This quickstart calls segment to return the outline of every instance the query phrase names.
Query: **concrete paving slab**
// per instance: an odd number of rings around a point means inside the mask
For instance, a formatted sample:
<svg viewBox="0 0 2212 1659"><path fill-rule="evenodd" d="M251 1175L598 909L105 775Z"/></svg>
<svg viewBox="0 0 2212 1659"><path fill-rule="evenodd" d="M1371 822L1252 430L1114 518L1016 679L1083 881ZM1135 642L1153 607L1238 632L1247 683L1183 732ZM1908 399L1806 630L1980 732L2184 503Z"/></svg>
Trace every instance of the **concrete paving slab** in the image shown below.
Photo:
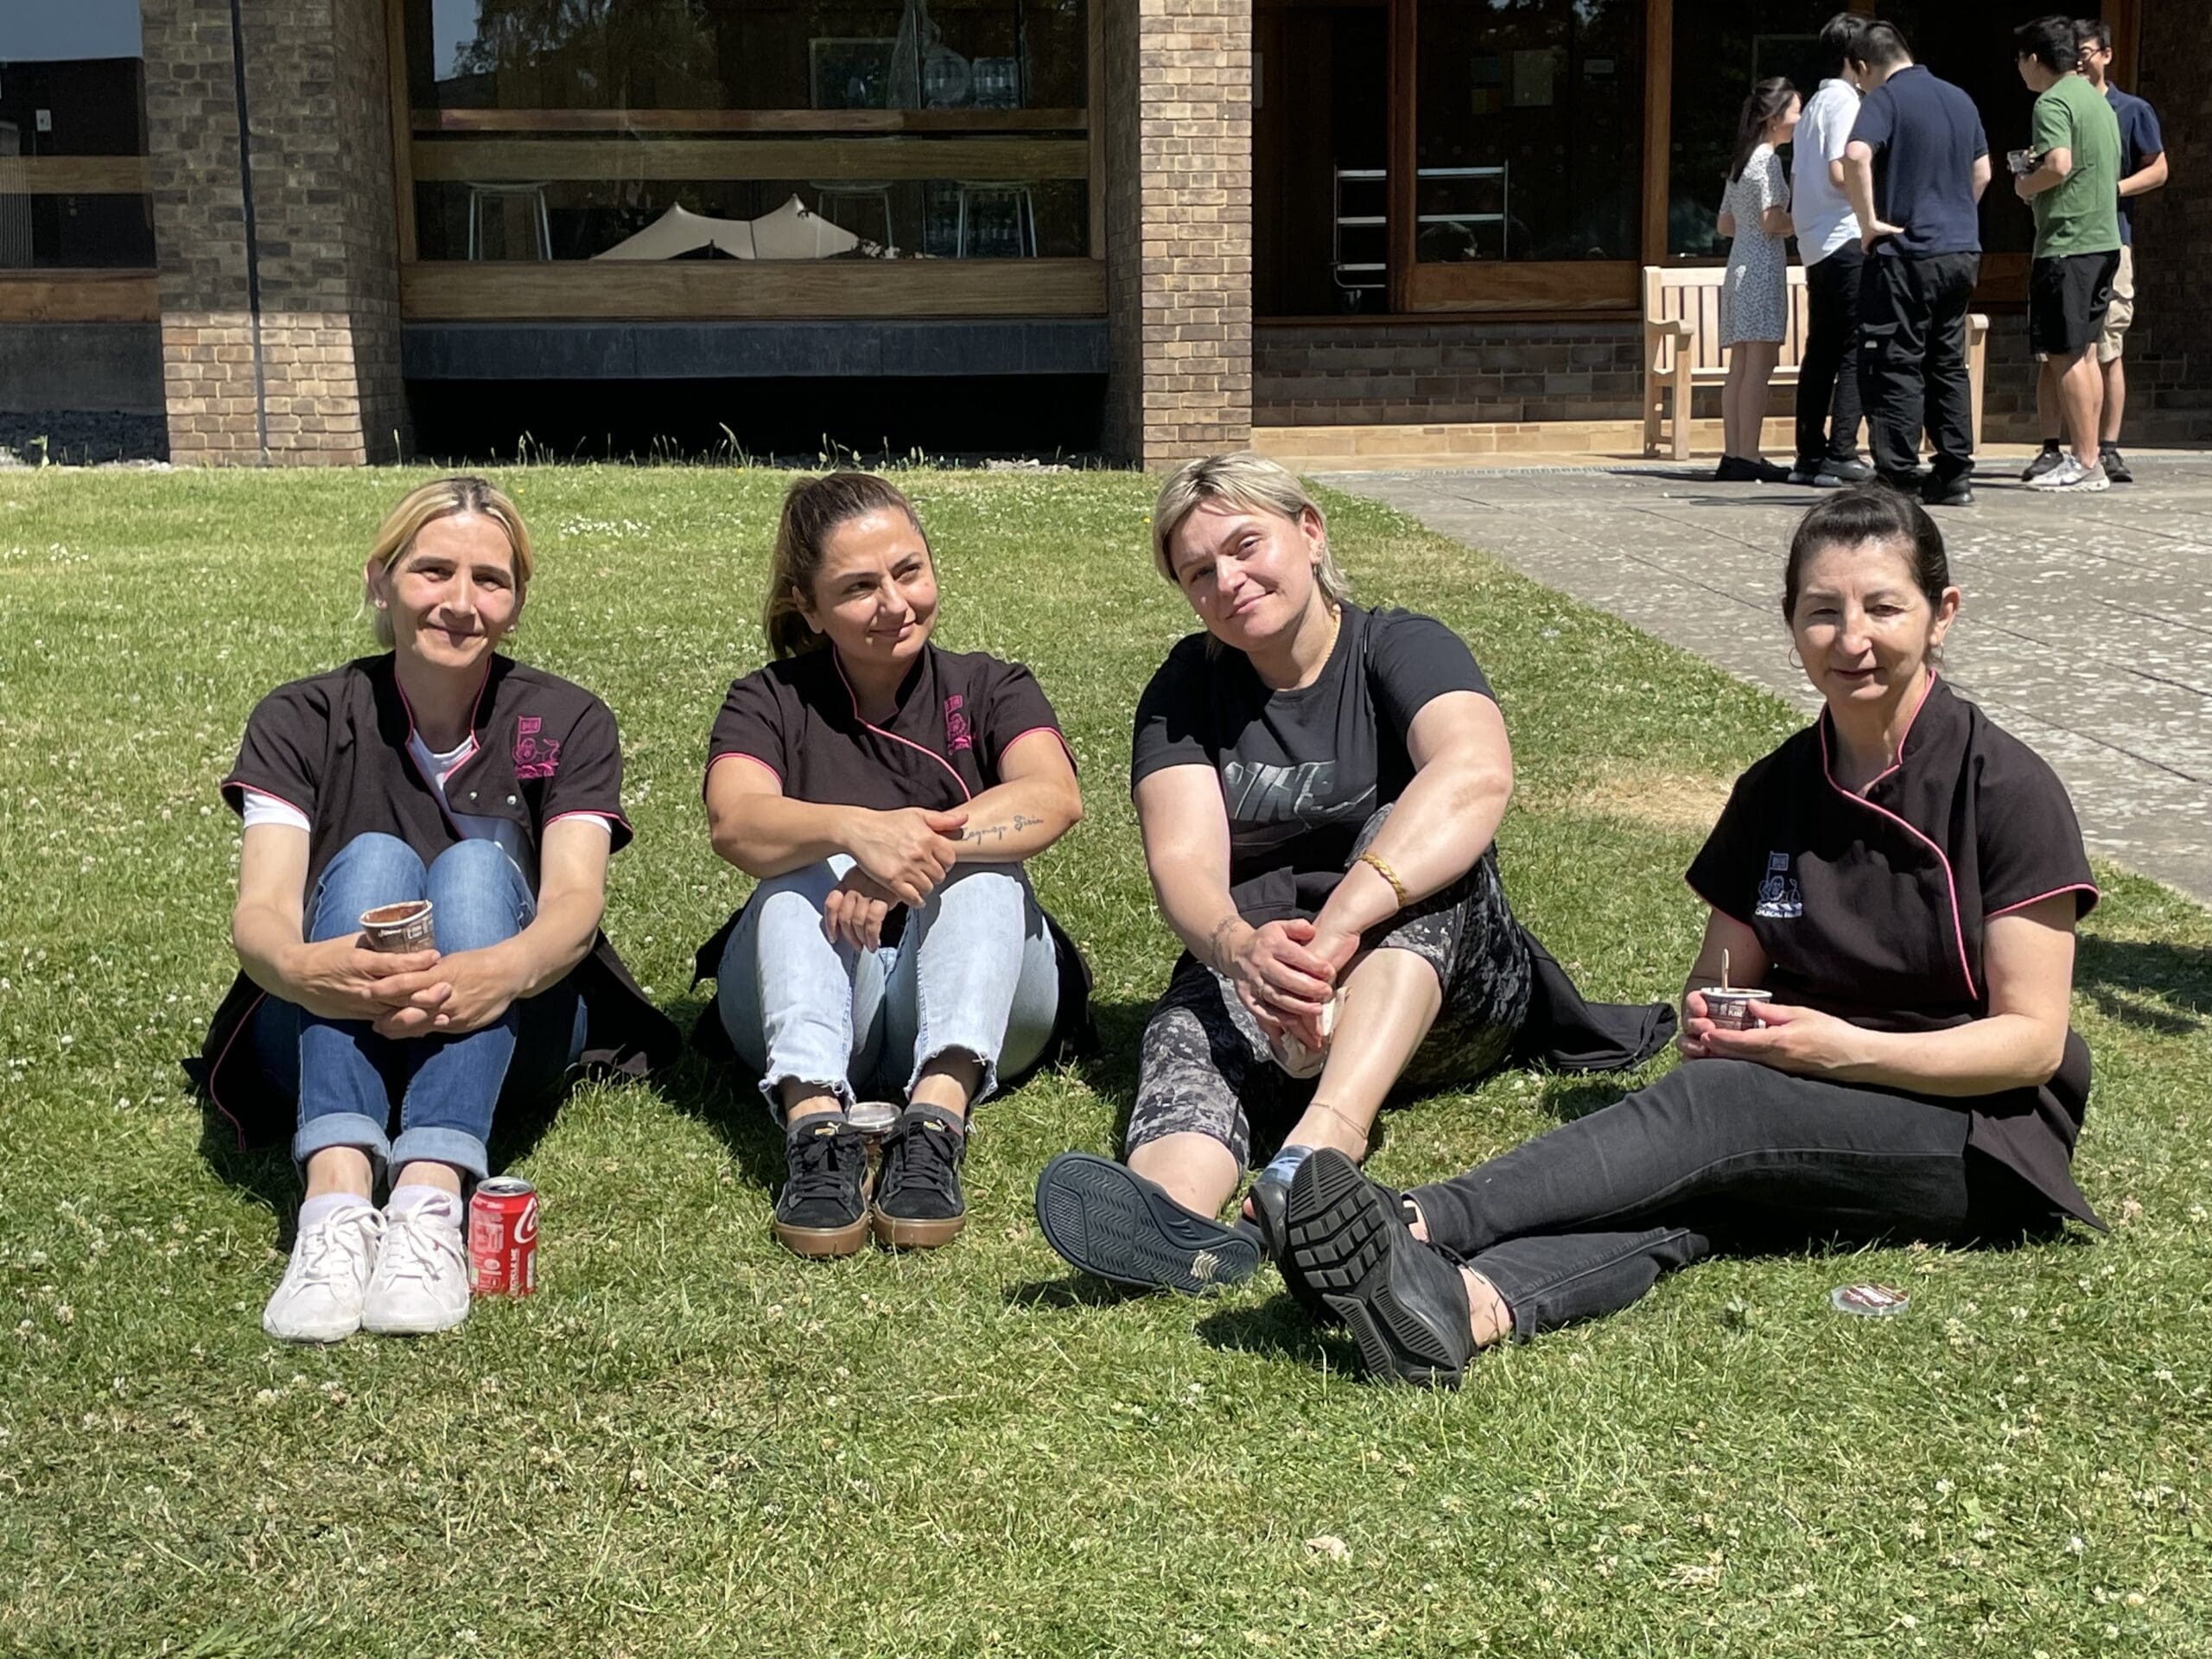
<svg viewBox="0 0 2212 1659"><path fill-rule="evenodd" d="M1976 477L1976 505L1938 514L1966 606L1945 652L1954 684L2050 761L2069 788L2091 850L2212 903L2212 454L2149 451L2130 455L2139 482L2100 495L2050 497L2021 487L2012 465ZM1792 528L1817 493L1788 486L1718 485L1704 467L1629 462L1607 466L1317 474L1328 486L1392 505L1551 586L1609 611L1815 713L1821 699L1790 663L1778 605L1783 562Z"/></svg>

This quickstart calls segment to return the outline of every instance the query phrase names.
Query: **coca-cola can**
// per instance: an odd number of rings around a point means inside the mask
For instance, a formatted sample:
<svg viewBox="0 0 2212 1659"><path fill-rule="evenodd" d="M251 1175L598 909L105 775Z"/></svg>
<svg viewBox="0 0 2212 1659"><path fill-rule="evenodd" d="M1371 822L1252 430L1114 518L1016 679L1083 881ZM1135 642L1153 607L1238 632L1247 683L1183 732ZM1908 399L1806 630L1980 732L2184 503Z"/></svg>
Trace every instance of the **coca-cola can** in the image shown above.
<svg viewBox="0 0 2212 1659"><path fill-rule="evenodd" d="M470 1203L467 1252L472 1293L478 1296L521 1296L535 1292L538 1200L532 1184L518 1177L502 1176L485 1180L478 1185Z"/></svg>

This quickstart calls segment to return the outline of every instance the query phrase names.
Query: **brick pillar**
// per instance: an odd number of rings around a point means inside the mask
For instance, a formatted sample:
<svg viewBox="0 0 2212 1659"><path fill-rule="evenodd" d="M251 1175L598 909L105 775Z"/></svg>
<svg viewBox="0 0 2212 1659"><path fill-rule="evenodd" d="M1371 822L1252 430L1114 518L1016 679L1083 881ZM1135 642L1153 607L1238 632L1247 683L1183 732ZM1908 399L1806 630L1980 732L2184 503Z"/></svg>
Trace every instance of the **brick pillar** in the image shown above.
<svg viewBox="0 0 2212 1659"><path fill-rule="evenodd" d="M1100 34L1105 68L1107 286L1111 359L1106 425L1109 448L1150 469L1250 443L1252 391L1251 258L1251 0L1091 0L1104 7Z"/></svg>
<svg viewBox="0 0 2212 1659"><path fill-rule="evenodd" d="M180 464L257 464L265 422L268 461L279 464L353 464L396 459L409 445L400 372L397 238L384 13L381 0L241 0L259 315L257 365L230 10L221 0L142 0L170 456Z"/></svg>
<svg viewBox="0 0 2212 1659"><path fill-rule="evenodd" d="M2138 306L2126 353L2128 370L2127 431L2144 432L2147 441L2212 436L2212 320L2201 298L2212 276L2212 46L2197 0L2143 0L2137 76L2120 83L2150 101L2158 113L2167 150L2171 182L2133 207Z"/></svg>

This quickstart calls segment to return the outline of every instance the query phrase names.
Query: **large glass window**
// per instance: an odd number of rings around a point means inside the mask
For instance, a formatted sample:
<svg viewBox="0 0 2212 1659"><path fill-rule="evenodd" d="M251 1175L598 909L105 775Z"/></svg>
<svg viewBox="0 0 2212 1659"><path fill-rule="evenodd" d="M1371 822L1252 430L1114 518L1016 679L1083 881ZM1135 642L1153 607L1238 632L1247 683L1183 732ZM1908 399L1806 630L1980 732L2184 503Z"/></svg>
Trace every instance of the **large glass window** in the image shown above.
<svg viewBox="0 0 2212 1659"><path fill-rule="evenodd" d="M408 77L414 112L417 257L428 260L581 260L1047 257L1080 256L1089 249L1086 25L1083 0L634 0L586 8L552 0L407 0Z"/></svg>
<svg viewBox="0 0 2212 1659"><path fill-rule="evenodd" d="M1644 0L1419 0L1414 254L1418 262L1630 260L1637 257L1643 99Z"/></svg>
<svg viewBox="0 0 2212 1659"><path fill-rule="evenodd" d="M146 138L143 55L137 0L72 0L68 5L0 5L0 268L147 268L155 263L150 200L145 188Z"/></svg>

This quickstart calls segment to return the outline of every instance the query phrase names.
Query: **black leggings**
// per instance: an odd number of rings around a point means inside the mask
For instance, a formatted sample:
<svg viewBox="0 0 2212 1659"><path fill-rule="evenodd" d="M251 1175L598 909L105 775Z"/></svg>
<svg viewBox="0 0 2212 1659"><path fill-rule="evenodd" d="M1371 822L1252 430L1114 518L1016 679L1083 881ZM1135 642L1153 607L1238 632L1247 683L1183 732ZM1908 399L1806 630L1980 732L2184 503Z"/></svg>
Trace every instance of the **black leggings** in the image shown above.
<svg viewBox="0 0 2212 1659"><path fill-rule="evenodd" d="M1618 1103L1549 1132L1457 1178L1413 1192L1432 1240L1459 1254L1503 1297L1518 1338L1624 1307L1645 1294L1662 1273L1722 1250L1829 1238L1871 1239L1896 1235L1944 1243L2020 1230L2037 1206L2023 1182L1968 1149L1966 1110L1859 1086L1796 1077L1749 1062L1695 1060Z"/></svg>

